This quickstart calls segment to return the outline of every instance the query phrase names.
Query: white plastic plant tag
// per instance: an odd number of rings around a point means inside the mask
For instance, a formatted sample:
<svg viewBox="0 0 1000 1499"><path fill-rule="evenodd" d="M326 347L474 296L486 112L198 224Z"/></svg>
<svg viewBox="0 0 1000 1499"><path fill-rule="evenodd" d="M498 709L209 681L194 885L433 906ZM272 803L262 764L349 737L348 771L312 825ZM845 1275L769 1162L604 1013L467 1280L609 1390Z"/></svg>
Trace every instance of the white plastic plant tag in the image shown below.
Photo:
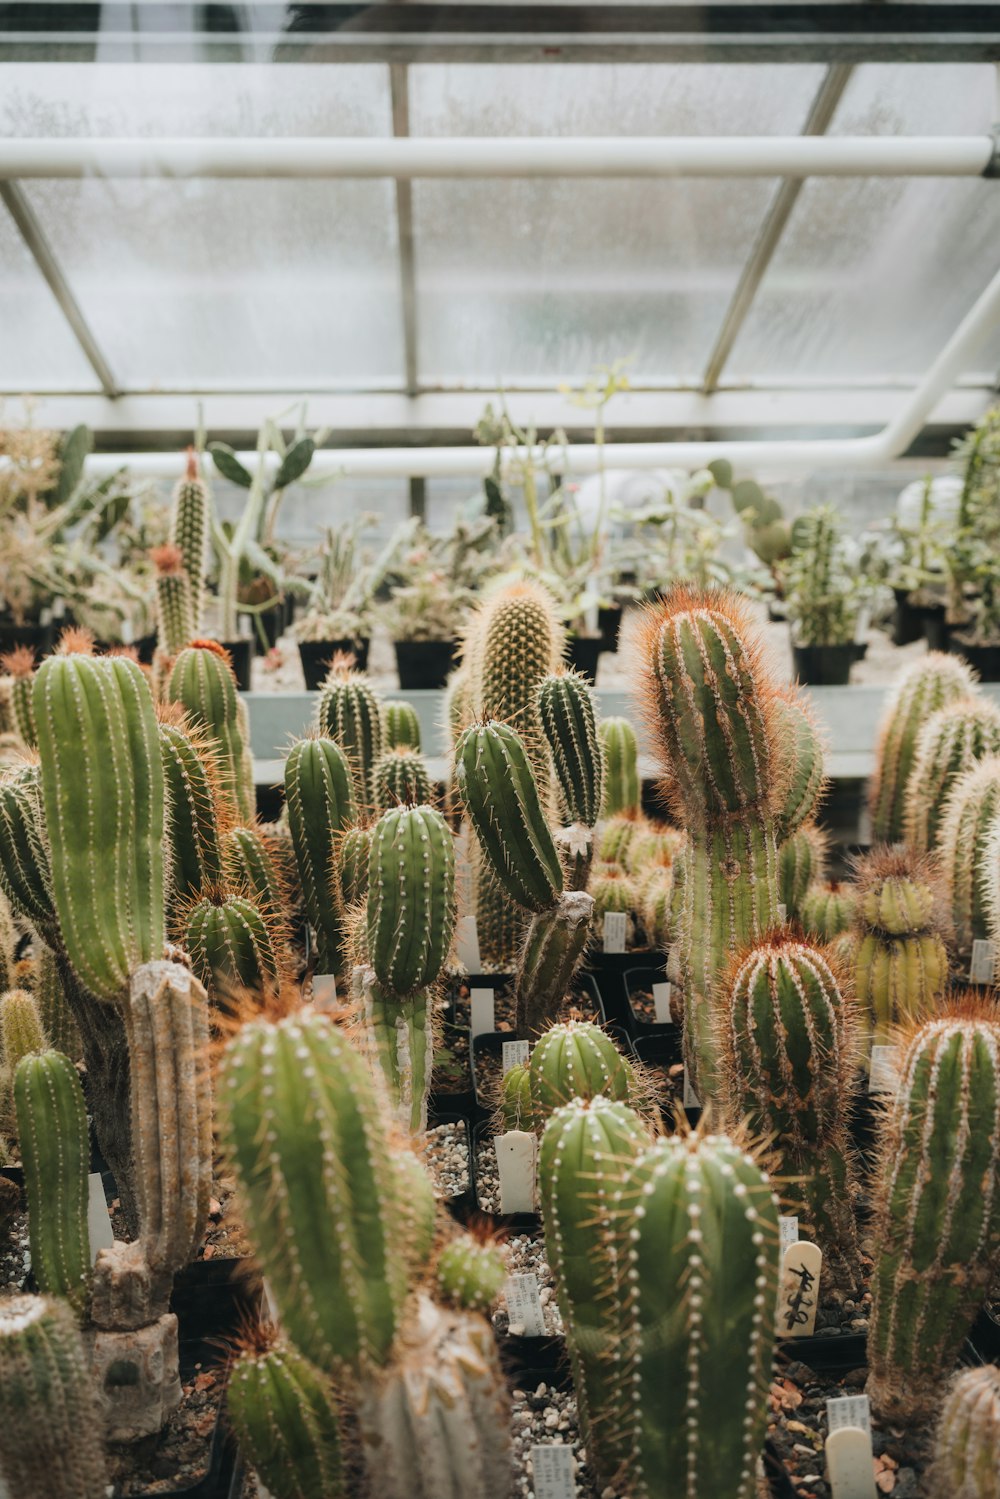
<svg viewBox="0 0 1000 1499"><path fill-rule="evenodd" d="M994 981L996 964L995 957L994 944L988 940L978 939L973 941L970 968L970 982L977 984L991 985Z"/></svg>
<svg viewBox="0 0 1000 1499"><path fill-rule="evenodd" d="M656 1023L669 1023L671 1019L671 1012L670 1007L672 986L670 982L662 981L654 983L653 988L654 1012L654 1019Z"/></svg>
<svg viewBox="0 0 1000 1499"><path fill-rule="evenodd" d="M871 1435L871 1417L869 1396L865 1394L854 1395L827 1399L826 1403L828 1428L831 1433L841 1428L847 1427L859 1429Z"/></svg>
<svg viewBox="0 0 1000 1499"><path fill-rule="evenodd" d="M39 622L42 627L51 624L55 616L53 608L46 606L40 610L39 617Z"/></svg>
<svg viewBox="0 0 1000 1499"><path fill-rule="evenodd" d="M54 599L51 610L51 615L54 620L59 620L63 619L66 613L66 599L60 596Z"/></svg>
<svg viewBox="0 0 1000 1499"><path fill-rule="evenodd" d="M859 610L856 619L854 634L854 639L855 643L863 643L869 629L871 617L871 610L869 605L863 605Z"/></svg>
<svg viewBox="0 0 1000 1499"><path fill-rule="evenodd" d="M823 1255L818 1246L808 1241L799 1241L788 1246L783 1255L782 1262L781 1294L779 1303L778 1332L781 1337L806 1337L814 1334L818 1301L818 1288Z"/></svg>
<svg viewBox="0 0 1000 1499"><path fill-rule="evenodd" d="M532 1446L531 1453L533 1487L535 1499L573 1499L576 1493L573 1465L572 1448L563 1444L541 1444Z"/></svg>
<svg viewBox="0 0 1000 1499"><path fill-rule="evenodd" d="M496 1136L493 1143L498 1167L500 1194L500 1210L502 1214L530 1213L535 1211L535 1187L537 1140L532 1132L513 1130Z"/></svg>
<svg viewBox="0 0 1000 1499"><path fill-rule="evenodd" d="M540 1301L537 1276L533 1273L521 1273L510 1276L506 1282L505 1295L508 1310L509 1330L512 1335L529 1337L544 1336L545 1331L543 1309Z"/></svg>
<svg viewBox="0 0 1000 1499"><path fill-rule="evenodd" d="M313 1007L319 1011L325 1011L335 1008L337 1004L337 995L335 974L314 974L312 981Z"/></svg>
<svg viewBox="0 0 1000 1499"><path fill-rule="evenodd" d="M878 1499L874 1475L872 1440L869 1432L852 1427L842 1427L830 1432L825 1444L827 1474L834 1499Z"/></svg>
<svg viewBox="0 0 1000 1499"><path fill-rule="evenodd" d="M481 957L476 918L473 914L460 917L456 925L456 954L458 961L467 973L479 973L481 969Z"/></svg>
<svg viewBox="0 0 1000 1499"><path fill-rule="evenodd" d="M243 614L238 617L238 625L237 634L240 639L249 639L253 637L254 631L253 617Z"/></svg>
<svg viewBox="0 0 1000 1499"><path fill-rule="evenodd" d="M898 1047L889 1045L874 1045L872 1049L869 1079L869 1093L896 1095L899 1085L899 1074L898 1070L899 1058Z"/></svg>
<svg viewBox="0 0 1000 1499"><path fill-rule="evenodd" d="M700 1108L700 1102L690 1082L688 1067L685 1062L683 1074L683 1108Z"/></svg>
<svg viewBox="0 0 1000 1499"><path fill-rule="evenodd" d="M492 987L479 987L470 989L470 1005L471 1011L470 1030L473 1038L481 1034L493 1032L495 1028L495 993Z"/></svg>
<svg viewBox="0 0 1000 1499"><path fill-rule="evenodd" d="M623 954L626 950L627 924L627 912L608 912L604 913L603 924L603 951L607 954Z"/></svg>
<svg viewBox="0 0 1000 1499"><path fill-rule="evenodd" d="M787 905L784 903L778 903L777 910L779 924L784 925L787 921Z"/></svg>
<svg viewBox="0 0 1000 1499"><path fill-rule="evenodd" d="M513 1040L502 1042L502 1068L504 1075L515 1066L523 1066L528 1063L530 1054L530 1042L526 1040Z"/></svg>
<svg viewBox="0 0 1000 1499"><path fill-rule="evenodd" d="M793 1215L781 1215L779 1219L780 1251L782 1258L788 1247L798 1243L799 1237L798 1217Z"/></svg>
<svg viewBox="0 0 1000 1499"><path fill-rule="evenodd" d="M114 1241L113 1229L101 1175L100 1173L90 1173L88 1179L88 1229L92 1264L95 1263L99 1250L110 1247Z"/></svg>

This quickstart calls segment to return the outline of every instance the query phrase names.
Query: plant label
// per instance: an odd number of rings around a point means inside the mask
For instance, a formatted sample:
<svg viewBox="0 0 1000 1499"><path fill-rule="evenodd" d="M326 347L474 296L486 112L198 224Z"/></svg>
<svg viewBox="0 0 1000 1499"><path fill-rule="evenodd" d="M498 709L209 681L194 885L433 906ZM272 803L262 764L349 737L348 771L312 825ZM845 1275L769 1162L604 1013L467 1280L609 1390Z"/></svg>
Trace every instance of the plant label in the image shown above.
<svg viewBox="0 0 1000 1499"><path fill-rule="evenodd" d="M626 952L627 922L627 914L623 912L609 912L604 913L603 924L603 951L608 954L620 954Z"/></svg>
<svg viewBox="0 0 1000 1499"><path fill-rule="evenodd" d="M502 1068L504 1075L514 1067L527 1065L530 1054L530 1042L526 1040L514 1040L502 1042Z"/></svg>
<svg viewBox="0 0 1000 1499"><path fill-rule="evenodd" d="M688 1067L685 1062L683 1074L683 1108L700 1108L700 1102L690 1082Z"/></svg>
<svg viewBox="0 0 1000 1499"><path fill-rule="evenodd" d="M818 1246L808 1241L799 1241L789 1245L784 1251L782 1262L781 1292L779 1301L778 1332L781 1337L806 1337L814 1334L818 1302L818 1290L822 1259L822 1254Z"/></svg>
<svg viewBox="0 0 1000 1499"><path fill-rule="evenodd" d="M329 1011L337 1007L337 999L336 980L334 974L314 974L312 982L313 1008L318 1011Z"/></svg>
<svg viewBox="0 0 1000 1499"><path fill-rule="evenodd" d="M887 1094L895 1096L899 1086L899 1074L898 1070L899 1060L898 1047L889 1045L874 1045L872 1049L869 1079L869 1093L874 1094Z"/></svg>
<svg viewBox="0 0 1000 1499"><path fill-rule="evenodd" d="M88 1230L90 1242L91 1262L95 1263L99 1251L112 1245L114 1241L113 1229L101 1174L95 1172L88 1175Z"/></svg>
<svg viewBox="0 0 1000 1499"><path fill-rule="evenodd" d="M778 903L777 906L778 921L780 925L785 925L787 921L787 905L784 903Z"/></svg>
<svg viewBox="0 0 1000 1499"><path fill-rule="evenodd" d="M830 1432L825 1444L827 1474L834 1499L878 1499L874 1475L872 1441L869 1433L853 1427L842 1427Z"/></svg>
<svg viewBox="0 0 1000 1499"><path fill-rule="evenodd" d="M869 629L871 617L871 607L863 604L859 609L856 620L854 635L854 641L859 644L863 642Z"/></svg>
<svg viewBox="0 0 1000 1499"><path fill-rule="evenodd" d="M992 985L994 981L996 966L994 944L987 940L978 939L973 942L970 966L970 981L975 984Z"/></svg>
<svg viewBox="0 0 1000 1499"><path fill-rule="evenodd" d="M253 619L250 615L241 614L238 618L237 634L240 639L250 639L253 635Z"/></svg>
<svg viewBox="0 0 1000 1499"><path fill-rule="evenodd" d="M472 914L460 917L456 924L456 954L458 961L467 973L479 973L481 969L481 959L476 917Z"/></svg>
<svg viewBox="0 0 1000 1499"><path fill-rule="evenodd" d="M782 1258L788 1247L797 1243L799 1239L798 1217L791 1215L780 1215L779 1220L780 1248Z"/></svg>
<svg viewBox="0 0 1000 1499"><path fill-rule="evenodd" d="M865 1394L832 1398L826 1401L828 1428L831 1433L838 1429L846 1427L859 1429L871 1436L871 1418L869 1397Z"/></svg>
<svg viewBox="0 0 1000 1499"><path fill-rule="evenodd" d="M495 1029L495 995L492 987L479 987L470 989L470 1003L471 1013L470 1028L472 1037L485 1033L492 1033Z"/></svg>
<svg viewBox="0 0 1000 1499"><path fill-rule="evenodd" d="M671 1019L671 1012L670 1008L672 987L671 982L661 981L653 984L654 1018L656 1023L669 1023Z"/></svg>
<svg viewBox="0 0 1000 1499"><path fill-rule="evenodd" d="M502 1214L530 1213L535 1211L535 1187L537 1140L532 1132L512 1130L494 1137L494 1148L498 1167L500 1194L500 1210Z"/></svg>
<svg viewBox="0 0 1000 1499"><path fill-rule="evenodd" d="M505 1295L508 1311L510 1333L515 1336L535 1337L544 1336L545 1331L543 1311L539 1296L537 1276L533 1273L520 1273L509 1277L506 1284Z"/></svg>
<svg viewBox="0 0 1000 1499"><path fill-rule="evenodd" d="M572 1451L569 1446L562 1444L541 1444L532 1446L531 1451L533 1486L535 1499L572 1499L576 1492Z"/></svg>

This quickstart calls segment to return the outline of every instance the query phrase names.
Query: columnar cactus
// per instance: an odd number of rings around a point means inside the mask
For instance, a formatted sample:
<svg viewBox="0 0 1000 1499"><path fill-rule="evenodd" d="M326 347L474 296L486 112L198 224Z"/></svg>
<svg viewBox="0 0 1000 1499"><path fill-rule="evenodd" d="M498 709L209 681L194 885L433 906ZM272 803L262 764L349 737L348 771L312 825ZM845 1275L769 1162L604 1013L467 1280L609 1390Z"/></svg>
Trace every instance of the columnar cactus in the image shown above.
<svg viewBox="0 0 1000 1499"><path fill-rule="evenodd" d="M191 905L184 919L183 945L190 958L192 969L217 1005L225 1009L232 992L248 990L260 995L278 987L281 975L279 951L266 917L259 907L244 897L213 887Z"/></svg>
<svg viewBox="0 0 1000 1499"><path fill-rule="evenodd" d="M421 752L421 734L419 716L411 704L401 700L390 700L383 704L383 744L386 751L405 748L417 753Z"/></svg>
<svg viewBox="0 0 1000 1499"><path fill-rule="evenodd" d="M187 644L199 630L203 606L204 584L210 521L210 502L207 487L199 474L197 455L192 448L188 454L185 477L176 486L173 497L173 511L171 525L171 541L181 554L182 564L188 578L192 613L192 631L180 644Z"/></svg>
<svg viewBox="0 0 1000 1499"><path fill-rule="evenodd" d="M529 924L518 966L515 983L515 1028L522 1037L532 1037L549 1022L568 993L574 975L583 957L591 931L594 912L594 900L587 892L567 891L559 899L556 906L538 916Z"/></svg>
<svg viewBox="0 0 1000 1499"><path fill-rule="evenodd" d="M400 998L382 988L371 969L366 968L362 984L362 1014L369 1060L373 1070L385 1080L394 1117L414 1134L422 1133L427 1127L429 1097L433 1066L433 994L426 990Z"/></svg>
<svg viewBox="0 0 1000 1499"><path fill-rule="evenodd" d="M371 828L356 826L346 828L337 841L335 853L335 861L342 905L347 910L366 899L368 892L368 872L372 838Z"/></svg>
<svg viewBox="0 0 1000 1499"><path fill-rule="evenodd" d="M214 751L197 731L192 731L185 722L164 721L161 717L159 731L170 833L171 860L170 871L174 903L195 896L208 885L218 882L222 875L222 860L217 803L217 776Z"/></svg>
<svg viewBox="0 0 1000 1499"><path fill-rule="evenodd" d="M672 899L674 888L674 871L655 865L638 884L638 908L647 943L653 948L662 951L669 947L672 937Z"/></svg>
<svg viewBox="0 0 1000 1499"><path fill-rule="evenodd" d="M835 881L827 884L813 884L800 902L798 915L805 933L820 942L831 942L842 933L849 931L854 918L856 909L856 896L850 886Z"/></svg>
<svg viewBox="0 0 1000 1499"><path fill-rule="evenodd" d="M929 858L916 856L906 850L877 849L855 865L857 900L855 927L855 986L859 1022L866 1046L891 1044L898 1026L930 1019L940 1008L948 986L949 960L943 937L943 901L935 865Z"/></svg>
<svg viewBox="0 0 1000 1499"><path fill-rule="evenodd" d="M375 812L380 815L395 806L429 804L433 799L433 787L426 763L420 754L406 749L396 749L383 754L375 763L372 773L372 796Z"/></svg>
<svg viewBox="0 0 1000 1499"><path fill-rule="evenodd" d="M354 796L360 809L370 805L372 793L371 777L374 766L382 752L382 707L367 675L349 669L336 658L320 692L316 707L315 726L318 733L334 740L343 752L350 766L354 785Z"/></svg>
<svg viewBox="0 0 1000 1499"><path fill-rule="evenodd" d="M926 719L917 741L912 770L907 780L904 811L904 830L907 843L917 851L926 851L937 846L948 795L957 779L981 759L1000 754L1000 711L990 701L969 697L954 701Z"/></svg>
<svg viewBox="0 0 1000 1499"><path fill-rule="evenodd" d="M244 1351L232 1364L226 1390L227 1413L244 1455L273 1499L339 1499L346 1494L339 1412L330 1381L293 1347L278 1343L272 1346Z"/></svg>
<svg viewBox="0 0 1000 1499"><path fill-rule="evenodd" d="M530 1071L527 1064L514 1064L502 1076L496 1113L496 1132L501 1133L512 1130L533 1131L535 1127L534 1105L532 1100Z"/></svg>
<svg viewBox="0 0 1000 1499"><path fill-rule="evenodd" d="M36 1003L44 1032L50 1045L74 1061L82 1057L82 1042L79 1028L67 1000L64 981L56 956L48 946L39 939L34 943L31 991Z"/></svg>
<svg viewBox="0 0 1000 1499"><path fill-rule="evenodd" d="M453 837L442 815L430 806L397 808L383 815L372 831L368 881L368 944L372 966L379 983L393 995L404 997L435 983L447 959L455 924L454 892L455 860Z"/></svg>
<svg viewBox="0 0 1000 1499"><path fill-rule="evenodd" d="M827 840L823 830L813 825L805 825L780 844L778 858L778 886L780 901L785 907L787 919L798 919L803 901L810 887L824 880Z"/></svg>
<svg viewBox="0 0 1000 1499"><path fill-rule="evenodd" d="M5 1066L12 1074L23 1057L46 1050L50 1043L45 1031L34 995L30 991L14 988L0 997L0 1038L2 1042L2 1055Z"/></svg>
<svg viewBox="0 0 1000 1499"><path fill-rule="evenodd" d="M287 906L287 890L274 841L259 826L231 828L224 836L222 842L223 866L226 880L232 888L245 891L260 911L273 920L281 918Z"/></svg>
<svg viewBox="0 0 1000 1499"><path fill-rule="evenodd" d="M216 748L221 790L233 800L242 819L251 822L255 814L255 799L245 707L240 698L228 653L214 641L195 641L179 653L170 672L165 689L167 700L181 705L192 724L204 730Z"/></svg>
<svg viewBox="0 0 1000 1499"><path fill-rule="evenodd" d="M538 710L543 732L551 754L564 822L590 829L596 825L602 807L604 778L604 755L597 731L597 715L594 693L586 679L571 671L562 671L543 678L538 688Z"/></svg>
<svg viewBox="0 0 1000 1499"><path fill-rule="evenodd" d="M61 943L58 920L53 909L49 856L44 833L44 819L41 804L40 768L34 764L5 771L0 777L0 882L13 911L28 921L53 946Z"/></svg>
<svg viewBox="0 0 1000 1499"><path fill-rule="evenodd" d="M29 1213L29 1229L32 1267L39 1290L65 1298L79 1314L85 1309L89 1295L91 1261L88 1222L89 1131L82 1089L77 1071L68 1058L52 1050L22 1057L15 1071L14 1094Z"/></svg>
<svg viewBox="0 0 1000 1499"><path fill-rule="evenodd" d="M994 1365L965 1369L954 1378L944 1399L937 1427L933 1460L926 1476L928 1499L1000 1499L1000 1471L996 1456L1000 1448L1000 1370Z"/></svg>
<svg viewBox="0 0 1000 1499"><path fill-rule="evenodd" d="M183 554L174 544L166 544L153 549L151 556L156 572L158 646L168 659L177 655L197 635L197 618L193 602L191 581L184 564Z"/></svg>
<svg viewBox="0 0 1000 1499"><path fill-rule="evenodd" d="M880 729L876 755L876 771L871 783L870 800L873 840L890 843L900 841L904 835L904 816L907 784L914 765L918 739L929 717L948 704L969 696L974 689L974 676L964 661L955 656L939 652L930 652L902 672L887 704Z"/></svg>
<svg viewBox="0 0 1000 1499"><path fill-rule="evenodd" d="M900 1085L880 1140L881 1162L873 1190L875 1262L872 1284L873 1303L868 1343L869 1367L868 1392L875 1410L890 1422L928 1420L939 1406L941 1383L950 1371L1000 1262L1000 1027L991 1010L967 1004L926 1024L913 1035L902 1056Z"/></svg>
<svg viewBox="0 0 1000 1499"><path fill-rule="evenodd" d="M43 1494L49 1499L105 1499L107 1475L103 1446L103 1427L98 1394L91 1375L81 1335L70 1307L60 1300L34 1295L16 1295L0 1302L0 1464L10 1499L36 1499Z"/></svg>
<svg viewBox="0 0 1000 1499"><path fill-rule="evenodd" d="M626 718L610 717L601 720L599 734L605 757L605 774L602 816L609 818L622 814L638 814L640 807L641 789L638 771L638 747L633 727Z"/></svg>
<svg viewBox="0 0 1000 1499"><path fill-rule="evenodd" d="M11 679L11 690L10 703L13 727L26 748L35 748L36 734L32 702L32 694L35 665L35 652L31 647L18 646L0 656L0 666Z"/></svg>
<svg viewBox="0 0 1000 1499"><path fill-rule="evenodd" d="M531 1096L533 1128L541 1129L554 1111L573 1099L590 1100L600 1096L637 1108L644 1103L643 1090L634 1068L618 1049L609 1033L593 1023L572 1020L549 1027L533 1048L528 1065L528 1079Z"/></svg>
<svg viewBox="0 0 1000 1499"><path fill-rule="evenodd" d="M497 1300L504 1286L507 1272L503 1254L497 1245L478 1241L469 1234L461 1234L449 1242L441 1252L435 1268L435 1279L438 1292L444 1303L462 1310L487 1311Z"/></svg>
<svg viewBox="0 0 1000 1499"><path fill-rule="evenodd" d="M335 878L335 850L338 837L356 816L351 770L343 751L329 738L318 737L301 740L293 745L285 762L284 785L289 826L307 919L315 932L319 972L341 970L343 931Z"/></svg>
<svg viewBox="0 0 1000 1499"><path fill-rule="evenodd" d="M778 913L776 815L784 788L775 773L780 764L773 693L744 610L734 597L719 592L695 593L679 587L648 615L643 647L647 712L658 738L679 820L687 827L690 842L685 854L684 905L677 945L685 1005L684 1054L692 1086L704 1104L716 1094L718 1081L710 998L733 950L759 940L776 922Z"/></svg>
<svg viewBox="0 0 1000 1499"><path fill-rule="evenodd" d="M18 933L16 929L10 903L0 887L0 994L15 987L15 956L18 944Z"/></svg>
<svg viewBox="0 0 1000 1499"><path fill-rule="evenodd" d="M938 859L954 933L956 950L962 957L971 954L974 941L988 939L987 883L989 872L988 852L990 836L1000 814L1000 757L993 756L980 761L954 782L944 810L938 845Z"/></svg>
<svg viewBox="0 0 1000 1499"><path fill-rule="evenodd" d="M773 1138L783 1192L823 1251L824 1280L852 1292L859 1288L861 1271L851 1188L854 1171L848 1130L856 1066L854 1015L823 952L802 942L777 936L751 949L735 964L729 981L720 986L716 1013L726 1082L726 1113L733 1129L746 1120L754 1137Z"/></svg>
<svg viewBox="0 0 1000 1499"><path fill-rule="evenodd" d="M777 774L783 788L777 811L777 833L779 842L791 838L814 817L825 786L823 744L813 715L807 703L795 688L776 692L773 703L778 739Z"/></svg>

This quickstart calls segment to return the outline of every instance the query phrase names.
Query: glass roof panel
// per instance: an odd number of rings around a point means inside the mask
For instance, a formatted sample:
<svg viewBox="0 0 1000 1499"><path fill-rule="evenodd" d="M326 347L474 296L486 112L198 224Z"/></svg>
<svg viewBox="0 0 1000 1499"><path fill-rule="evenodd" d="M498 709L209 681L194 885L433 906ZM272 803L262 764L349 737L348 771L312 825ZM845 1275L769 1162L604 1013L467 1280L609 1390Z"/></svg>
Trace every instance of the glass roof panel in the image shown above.
<svg viewBox="0 0 1000 1499"><path fill-rule="evenodd" d="M725 379L913 377L923 372L996 270L1000 223L1000 184L980 180L916 179L815 179L807 181L725 371ZM995 71L991 66L865 65L855 72L836 115L830 133L902 135L989 133L995 114ZM989 368L989 351L976 359L977 369Z"/></svg>
<svg viewBox="0 0 1000 1499"><path fill-rule="evenodd" d="M99 382L70 330L55 299L27 249L5 206L0 202L0 372L0 388L17 391L78 390L99 390Z"/></svg>

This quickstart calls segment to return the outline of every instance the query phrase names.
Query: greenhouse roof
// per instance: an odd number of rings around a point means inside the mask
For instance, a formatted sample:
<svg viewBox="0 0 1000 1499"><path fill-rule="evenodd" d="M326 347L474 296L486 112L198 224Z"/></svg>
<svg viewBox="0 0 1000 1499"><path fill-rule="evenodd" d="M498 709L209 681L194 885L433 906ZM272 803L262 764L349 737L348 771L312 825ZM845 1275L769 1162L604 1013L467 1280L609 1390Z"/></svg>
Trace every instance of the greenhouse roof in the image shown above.
<svg viewBox="0 0 1000 1499"><path fill-rule="evenodd" d="M344 432L466 434L489 393L548 393L583 380L596 363L629 360L629 431L868 432L895 417L999 271L1000 180L993 178L1000 28L994 6L818 4L793 6L0 5L0 392L43 392L107 431L155 433L190 428L193 393L216 401L216 425L249 431L262 411L307 394L311 414ZM924 416L951 430L979 411L1000 366L1000 309L987 309ZM577 426L560 397L539 394L532 411Z"/></svg>

